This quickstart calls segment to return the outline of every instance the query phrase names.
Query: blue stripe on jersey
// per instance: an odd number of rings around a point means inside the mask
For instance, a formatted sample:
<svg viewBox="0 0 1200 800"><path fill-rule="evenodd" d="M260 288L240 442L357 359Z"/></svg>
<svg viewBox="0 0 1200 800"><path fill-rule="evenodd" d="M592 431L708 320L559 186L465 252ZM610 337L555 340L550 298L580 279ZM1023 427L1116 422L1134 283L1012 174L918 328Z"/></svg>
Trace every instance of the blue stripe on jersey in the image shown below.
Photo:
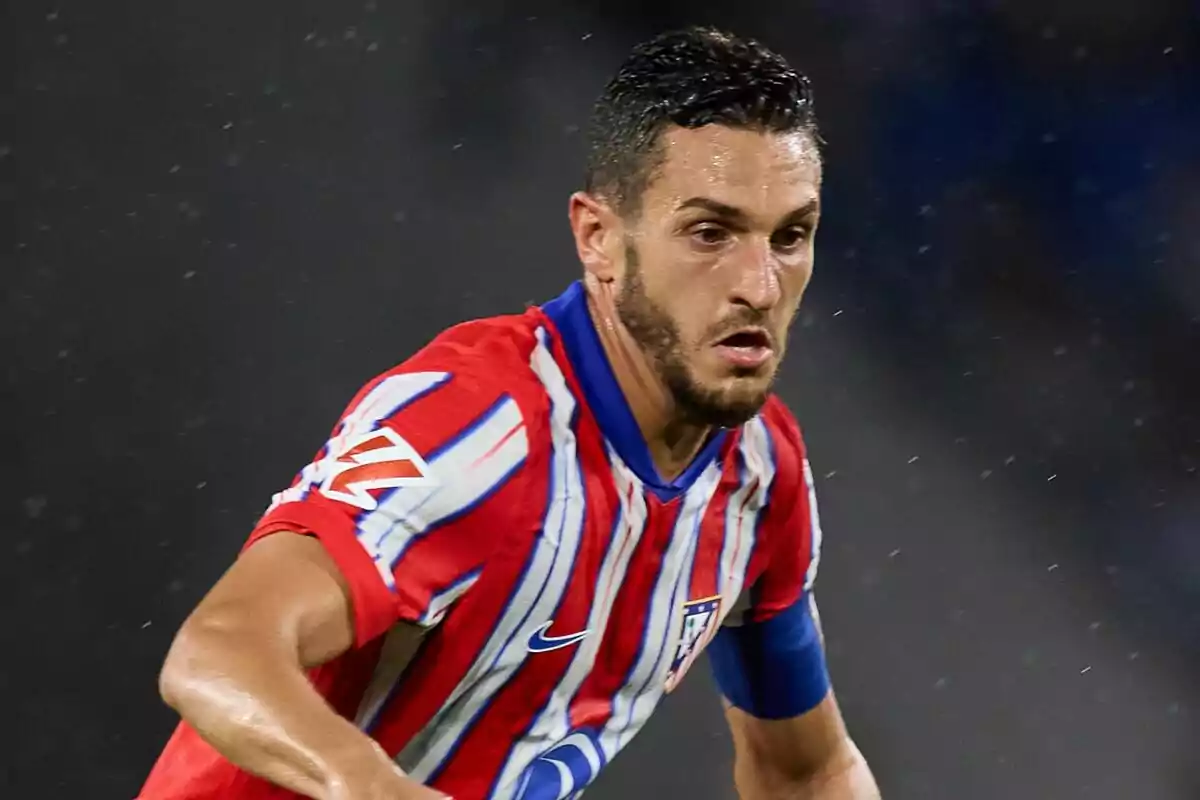
<svg viewBox="0 0 1200 800"><path fill-rule="evenodd" d="M502 394L495 402L473 420L456 433L434 448L424 458L432 465L440 456L481 427L500 411L508 402L515 402L506 394Z"/></svg>
<svg viewBox="0 0 1200 800"><path fill-rule="evenodd" d="M503 394L494 404L452 437L424 457L426 462L431 464L435 457L443 452L477 428L498 411L509 398ZM452 375L446 372L446 376L429 387L418 392L375 420L373 429L378 429L380 425L416 400L426 396L449 381ZM398 491L404 487L394 487L383 491L377 499L377 507L373 510L364 510L357 513L355 521L357 528L363 519L381 507Z"/></svg>
<svg viewBox="0 0 1200 800"><path fill-rule="evenodd" d="M765 490L763 501L763 507L756 521L755 539L756 543L762 541L762 528L768 516L768 511L775 494L774 490L779 480L772 480ZM767 449L767 457L771 466L773 476L778 476L778 468L777 451L772 432L769 427L762 424L763 436Z"/></svg>
<svg viewBox="0 0 1200 800"><path fill-rule="evenodd" d="M436 459L483 425L503 408L511 399L506 395L501 395L494 403L461 429L424 455L425 461L432 467ZM395 493L404 487L394 487L381 493L377 504L381 508ZM435 495L437 491L429 493L422 505ZM359 516L363 516L373 512L367 511Z"/></svg>
<svg viewBox="0 0 1200 800"><path fill-rule="evenodd" d="M767 451L766 455L771 468L772 475L777 476L778 472L777 450L770 427L762 422L760 417L760 424ZM773 499L774 489L778 481L773 479L767 487L763 498L764 512ZM760 527L767 513L760 513L758 520Z"/></svg>
<svg viewBox="0 0 1200 800"><path fill-rule="evenodd" d="M546 702L531 716L528 724L521 730L520 735L514 737L504 759L496 773L485 797L492 797L504 772L504 768L526 735L541 718L550 704L554 702L555 696L553 690L548 696ZM609 551L617 543L617 535L621 525L625 520L625 514L621 512L614 515L614 519L608 540ZM564 708L565 713L569 720L571 707L582 687L582 682L568 700ZM528 786L526 782L515 795L523 798ZM564 593L555 610L556 615L561 604L568 594ZM600 562L602 566L609 554L608 549ZM574 662L573 659L564 671L564 676ZM603 636L605 631L593 631L597 635ZM525 780L528 781L528 773Z"/></svg>
<svg viewBox="0 0 1200 800"><path fill-rule="evenodd" d="M437 380L413 393L403 397L394 405L381 414L374 415L371 426L372 430L378 429L383 422L418 400L427 396L447 383L454 377L451 373L443 373ZM311 465L316 465L329 456L329 441L338 437L345 431L346 419L338 421L332 434L313 460ZM352 416L357 412L361 405L371 399L372 392L400 375L395 375L386 378L370 390L347 416ZM309 480L298 499L306 500L320 480ZM360 512L354 516L356 524L365 512ZM305 471L302 471L298 477L302 477Z"/></svg>
<svg viewBox="0 0 1200 800"><path fill-rule="evenodd" d="M408 406L425 397L448 383L453 377L453 373L444 373L439 379L425 388L414 393L381 415L377 417L375 427L377 428L380 423L390 418Z"/></svg>
<svg viewBox="0 0 1200 800"><path fill-rule="evenodd" d="M644 618L643 630L639 638L638 647L620 684L610 699L610 707L615 710L617 700L622 690L629 685L634 673L641 662L642 656L649 640L649 630L652 619L652 613L647 608ZM657 587L667 566L665 555L659 559L658 568L650 587ZM630 719L632 716L633 708L640 693L633 696L630 702ZM670 629L669 619L666 628ZM672 529L677 521L676 519L672 524ZM681 507L678 513L682 513Z"/></svg>
<svg viewBox="0 0 1200 800"><path fill-rule="evenodd" d="M745 488L749 477L749 466L745 457L743 447L739 446L733 450L733 455L736 460L736 472L738 480L738 490ZM716 588L718 592L724 592L726 588L725 564L723 558L717 558L717 579ZM730 535L739 535L739 532L730 530L731 526L726 523L723 527L722 552ZM741 500L743 504L753 496L748 492ZM763 515L760 513L755 523L756 527L760 524ZM731 503L736 495L736 490L726 502ZM725 512L728 514L728 507ZM757 538L757 529L755 533Z"/></svg>
<svg viewBox="0 0 1200 800"><path fill-rule="evenodd" d="M429 520L424 529L413 535L392 560L390 565L393 569L416 542L443 526L459 518L473 510L497 492L526 462L522 459L470 503L441 518ZM431 467L436 466L437 459L487 422L512 400L506 396L501 396L495 403L455 434L430 452L426 459ZM449 487L442 485L431 491L415 506L407 511L407 515L412 515ZM382 508L388 500L405 487L396 487L381 493L376 510L363 512L358 515L360 519ZM375 543L379 544L392 532L390 527Z"/></svg>
<svg viewBox="0 0 1200 800"><path fill-rule="evenodd" d="M811 614L809 598L806 594L786 609L768 620L748 623L738 627L723 627L707 647L713 675L722 693L730 703L755 717L763 719L783 719L798 716L816 707L828 693L830 686L820 634Z"/></svg>
<svg viewBox="0 0 1200 800"><path fill-rule="evenodd" d="M724 429L717 430L683 473L671 481L664 480L656 467L639 426L618 383L588 310L585 291L581 282L575 281L563 294L543 306L543 310L556 326L574 372L582 387L586 400L602 431L622 459L650 490L662 500L668 501L689 489L698 479L705 469L718 455L727 433Z"/></svg>
<svg viewBox="0 0 1200 800"><path fill-rule="evenodd" d="M427 613L431 610L435 609L449 596L460 590L464 585L477 579L480 575L482 571L482 567L476 567L476 568L461 575L441 590L432 595L427 607Z"/></svg>
<svg viewBox="0 0 1200 800"><path fill-rule="evenodd" d="M507 610L513 607L515 599L524 585L538 551L538 544L536 540L529 549L526 560L516 580L513 582L509 597L497 615L492 630L484 641L489 642L494 638ZM485 703L463 729L459 736L439 763L430 773L424 783L431 784L452 760L462 742L470 732L479 718L490 705L490 701ZM546 511L543 518L548 517L554 505L554 493L556 486L556 459L551 459ZM492 662L480 674L485 675L493 669L512 638L511 634L504 646L498 648ZM539 592L543 591L550 577L549 568L544 574L542 586ZM520 630L525 621L514 629L514 634ZM532 602L528 607L526 619L533 606Z"/></svg>
<svg viewBox="0 0 1200 800"><path fill-rule="evenodd" d="M632 722L638 699L646 694L652 682L663 679L659 674L659 669L665 656L669 662L674 656L672 649L667 646L671 638L678 633L673 624L673 611L682 605L679 599L681 584L687 584L690 588L691 574L694 570L695 551L699 540L699 529L703 519L705 509L701 508L697 514L694 525L689 537L688 548L684 555L680 571L687 574L686 580L680 580L678 576L673 585L668 615L662 638L659 644L659 653L650 672L631 702L629 711L617 741L619 746L624 745L620 737L625 734ZM657 597L651 597L650 603L658 602ZM647 610L647 626L651 615ZM679 535L673 529L672 535ZM686 510L681 507L680 514Z"/></svg>
<svg viewBox="0 0 1200 800"><path fill-rule="evenodd" d="M774 490L777 480L773 480L766 488L764 496L764 504L755 523L755 542L762 542L762 533L761 529L768 515L769 505L773 498ZM770 462L773 474L778 476L778 467L776 447L769 426L762 425L763 435L767 448L767 456ZM747 616L759 605L761 598L761 583L756 581L749 589L750 611L746 612Z"/></svg>
<svg viewBox="0 0 1200 800"><path fill-rule="evenodd" d="M410 670L405 669L389 689L384 699L360 728L369 735L373 733L385 710L404 686L406 678L412 674ZM453 593L465 584L477 580L483 568L477 568L464 574L433 596L429 604L431 608L442 598ZM427 645L432 641L432 637L424 637L417 649L408 661L409 665L418 663Z"/></svg>
<svg viewBox="0 0 1200 800"><path fill-rule="evenodd" d="M566 506L573 500L565 491L561 502L555 502L558 485L569 485L571 468L576 472L575 482L584 493L578 500L582 507L580 514L581 525L586 524L587 514L586 487L582 479L582 465L577 452L572 464L562 457L557 447L551 462L547 511L540 530L542 540L546 536L549 519L555 508L563 509L554 538L556 543L561 542L568 518ZM563 548L557 546L536 595L527 605L523 616L482 674L486 675L493 670L518 635L528 635L526 624L546 591ZM507 688L507 681L491 694L462 729L456 739L440 762L429 774L426 783L433 783L454 759L460 747L495 700ZM524 581L540 543L536 541L530 549L529 557L520 577L515 583L506 608L510 608ZM575 434L580 413L576 404L568 424L570 433ZM570 556L572 573L580 548L580 538L576 538L576 547ZM553 418L555 401L551 396L551 415ZM509 676L509 682L518 673ZM561 469L562 475L554 474Z"/></svg>
<svg viewBox="0 0 1200 800"><path fill-rule="evenodd" d="M422 531L412 536L392 560L391 565L393 569L399 564L410 548L422 539L443 527L450 524L472 512L498 492L508 481L512 477L525 466L526 459L522 458L496 480L491 486L472 501L452 513L438 519L430 521ZM431 498L427 498L409 511L409 515L421 508Z"/></svg>

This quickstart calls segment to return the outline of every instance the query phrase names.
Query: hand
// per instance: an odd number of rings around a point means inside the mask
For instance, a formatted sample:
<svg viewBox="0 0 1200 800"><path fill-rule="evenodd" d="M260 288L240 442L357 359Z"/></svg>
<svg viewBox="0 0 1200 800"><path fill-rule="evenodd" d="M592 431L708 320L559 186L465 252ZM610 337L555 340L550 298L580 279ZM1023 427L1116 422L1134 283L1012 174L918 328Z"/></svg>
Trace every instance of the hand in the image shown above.
<svg viewBox="0 0 1200 800"><path fill-rule="evenodd" d="M364 760L339 768L329 782L329 788L323 800L454 800L449 796L420 784L403 773L399 768L376 743L372 742L372 752Z"/></svg>

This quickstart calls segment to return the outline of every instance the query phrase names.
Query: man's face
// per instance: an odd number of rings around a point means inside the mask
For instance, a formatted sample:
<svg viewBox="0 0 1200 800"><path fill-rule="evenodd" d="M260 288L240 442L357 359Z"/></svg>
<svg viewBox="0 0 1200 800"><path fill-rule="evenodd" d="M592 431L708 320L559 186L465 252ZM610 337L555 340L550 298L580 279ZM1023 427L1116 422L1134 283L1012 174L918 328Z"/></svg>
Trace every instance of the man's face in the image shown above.
<svg viewBox="0 0 1200 800"><path fill-rule="evenodd" d="M624 258L617 303L620 320L654 363L684 416L694 422L733 427L753 417L764 402L784 354L788 331L812 271L821 169L818 151L809 134L771 134L712 125L697 129L672 128L663 134L664 160L642 197L640 214L626 223Z"/></svg>

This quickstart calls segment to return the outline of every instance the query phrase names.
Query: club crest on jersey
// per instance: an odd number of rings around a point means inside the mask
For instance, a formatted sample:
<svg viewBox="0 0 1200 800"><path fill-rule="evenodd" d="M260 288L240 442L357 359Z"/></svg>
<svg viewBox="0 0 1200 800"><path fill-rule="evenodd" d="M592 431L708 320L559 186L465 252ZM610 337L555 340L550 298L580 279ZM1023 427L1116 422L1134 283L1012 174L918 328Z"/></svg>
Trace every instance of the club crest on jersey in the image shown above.
<svg viewBox="0 0 1200 800"><path fill-rule="evenodd" d="M722 600L720 595L691 601L684 604L679 642L666 681L666 692L672 692L680 682L704 648L716 633L720 625Z"/></svg>
<svg viewBox="0 0 1200 800"><path fill-rule="evenodd" d="M412 446L391 428L384 427L354 436L347 440L339 455L330 458L326 464L327 473L320 487L321 494L368 511L374 510L379 504L371 491L434 483L428 465Z"/></svg>

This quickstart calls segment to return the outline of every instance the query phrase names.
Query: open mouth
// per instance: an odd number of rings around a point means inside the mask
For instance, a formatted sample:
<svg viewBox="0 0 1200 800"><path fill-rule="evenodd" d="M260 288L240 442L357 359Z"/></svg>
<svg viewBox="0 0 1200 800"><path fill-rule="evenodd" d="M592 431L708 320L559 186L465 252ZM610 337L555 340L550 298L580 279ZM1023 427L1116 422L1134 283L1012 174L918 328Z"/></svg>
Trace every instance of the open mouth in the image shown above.
<svg viewBox="0 0 1200 800"><path fill-rule="evenodd" d="M716 350L724 360L736 369L756 371L768 363L772 357L774 350L771 337L763 328L750 328L737 331L717 341Z"/></svg>
<svg viewBox="0 0 1200 800"><path fill-rule="evenodd" d="M742 349L771 349L771 341L766 332L760 329L749 329L736 332L718 341L718 346Z"/></svg>

